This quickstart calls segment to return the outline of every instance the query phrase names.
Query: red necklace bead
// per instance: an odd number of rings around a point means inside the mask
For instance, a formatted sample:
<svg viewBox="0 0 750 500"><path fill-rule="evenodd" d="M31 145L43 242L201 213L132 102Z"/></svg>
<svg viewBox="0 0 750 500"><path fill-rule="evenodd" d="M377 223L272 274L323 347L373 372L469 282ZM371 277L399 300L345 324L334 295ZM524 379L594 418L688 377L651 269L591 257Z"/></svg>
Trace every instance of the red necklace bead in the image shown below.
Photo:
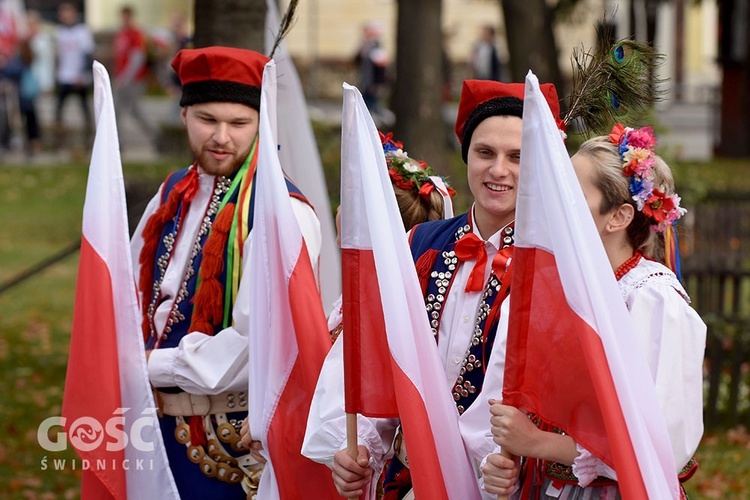
<svg viewBox="0 0 750 500"><path fill-rule="evenodd" d="M632 257L625 261L615 272L615 276L618 281L631 270L637 266L640 261L642 257L642 253L635 251Z"/></svg>

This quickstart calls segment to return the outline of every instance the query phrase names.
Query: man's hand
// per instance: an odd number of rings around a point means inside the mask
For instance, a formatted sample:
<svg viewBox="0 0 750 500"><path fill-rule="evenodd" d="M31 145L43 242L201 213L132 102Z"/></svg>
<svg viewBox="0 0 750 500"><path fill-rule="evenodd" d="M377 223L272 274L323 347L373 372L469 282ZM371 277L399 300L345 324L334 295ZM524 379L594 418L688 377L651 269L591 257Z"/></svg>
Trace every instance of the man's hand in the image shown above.
<svg viewBox="0 0 750 500"><path fill-rule="evenodd" d="M508 496L514 491L514 487L519 475L519 466L516 460L504 457L498 453L489 455L482 469L485 490L492 494L504 495Z"/></svg>
<svg viewBox="0 0 750 500"><path fill-rule="evenodd" d="M359 498L364 492L372 476L373 472L372 468L368 467L369 461L369 451L364 445L358 445L358 455L356 461L352 458L346 450L341 450L334 455L333 470L333 479L337 490L340 495L345 498Z"/></svg>
<svg viewBox="0 0 750 500"><path fill-rule="evenodd" d="M263 448L262 443L256 440L252 440L249 424L249 416L244 421L240 431L241 442L245 448L247 448L250 454L257 462L262 464L266 463L266 459L262 456L260 452Z"/></svg>

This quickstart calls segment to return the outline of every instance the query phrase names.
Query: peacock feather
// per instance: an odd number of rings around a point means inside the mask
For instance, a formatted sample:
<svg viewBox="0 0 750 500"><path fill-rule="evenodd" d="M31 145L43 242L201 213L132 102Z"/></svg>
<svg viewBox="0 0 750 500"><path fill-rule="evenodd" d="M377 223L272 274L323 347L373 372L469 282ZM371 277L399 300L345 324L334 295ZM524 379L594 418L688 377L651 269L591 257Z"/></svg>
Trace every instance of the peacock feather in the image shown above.
<svg viewBox="0 0 750 500"><path fill-rule="evenodd" d="M291 0L285 12L280 21L279 29L268 57L272 58L281 42L285 38L295 23L296 19L295 17L297 8L300 0Z"/></svg>
<svg viewBox="0 0 750 500"><path fill-rule="evenodd" d="M582 49L574 50L572 58L573 72L572 90L569 99L569 110L564 119L566 125L570 126L573 122L587 135L605 132L618 122L633 127L643 125L648 118L654 103L660 100L664 92L657 87L664 81L655 77L656 69L664 62L664 55L659 53L650 45L627 39L622 39L613 43L600 36L600 42L597 49L586 51Z"/></svg>

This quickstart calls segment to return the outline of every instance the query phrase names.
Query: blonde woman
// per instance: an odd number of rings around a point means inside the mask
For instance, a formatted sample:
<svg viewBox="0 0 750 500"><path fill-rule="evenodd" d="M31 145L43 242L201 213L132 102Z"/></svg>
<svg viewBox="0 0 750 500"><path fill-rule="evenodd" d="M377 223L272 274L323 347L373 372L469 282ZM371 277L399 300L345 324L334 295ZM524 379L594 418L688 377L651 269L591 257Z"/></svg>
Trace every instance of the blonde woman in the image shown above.
<svg viewBox="0 0 750 500"><path fill-rule="evenodd" d="M596 137L585 142L574 156L572 162L619 285L620 290L636 327L634 336L641 346L651 371L668 429L678 474L681 480L687 480L698 466L692 458L703 432L702 411L702 367L705 344L706 326L689 304L690 300L673 271L664 264L664 243L670 241L672 226L686 211L680 207L669 166L653 152L656 141L651 127L632 129L617 124L609 136ZM492 433L496 444L516 456L539 459L526 461L519 476L499 454L489 455L483 468L485 489L492 493L513 494L513 498L620 498L616 472L575 442L571 436L558 432L542 430L526 414L515 408L495 402L491 407Z"/></svg>

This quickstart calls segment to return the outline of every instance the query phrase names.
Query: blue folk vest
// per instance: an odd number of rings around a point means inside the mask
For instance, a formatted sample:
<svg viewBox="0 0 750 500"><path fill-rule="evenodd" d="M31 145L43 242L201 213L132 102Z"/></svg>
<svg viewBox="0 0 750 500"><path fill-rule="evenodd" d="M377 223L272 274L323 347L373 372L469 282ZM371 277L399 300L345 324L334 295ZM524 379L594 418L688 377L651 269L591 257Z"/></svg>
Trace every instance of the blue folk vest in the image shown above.
<svg viewBox="0 0 750 500"><path fill-rule="evenodd" d="M198 281L198 275L203 255L202 250L209 236L211 227L218 211L218 207L232 182L232 178L216 177L212 198L198 233L197 243L193 248L183 281L177 296L174 300L171 313L163 332L154 332L153 320L151 323L152 332L147 343L146 349L153 348L159 335L162 339L157 348L176 347L187 332L191 323L193 307L192 300L195 294ZM154 279L149 316L152 316L159 299L159 289L170 260L172 249L178 235L186 206L181 200L173 220L166 223L160 238L154 261ZM189 167L173 172L166 180L162 194L161 203L165 203L175 185L187 175ZM255 182L253 182L247 216L248 231L252 231L255 197ZM287 189L291 195L309 204L297 187L286 178ZM227 283L226 265L218 278L223 290ZM236 203L239 196L239 189L226 201ZM225 305L231 311L232 304ZM224 256L226 262L226 248Z"/></svg>

